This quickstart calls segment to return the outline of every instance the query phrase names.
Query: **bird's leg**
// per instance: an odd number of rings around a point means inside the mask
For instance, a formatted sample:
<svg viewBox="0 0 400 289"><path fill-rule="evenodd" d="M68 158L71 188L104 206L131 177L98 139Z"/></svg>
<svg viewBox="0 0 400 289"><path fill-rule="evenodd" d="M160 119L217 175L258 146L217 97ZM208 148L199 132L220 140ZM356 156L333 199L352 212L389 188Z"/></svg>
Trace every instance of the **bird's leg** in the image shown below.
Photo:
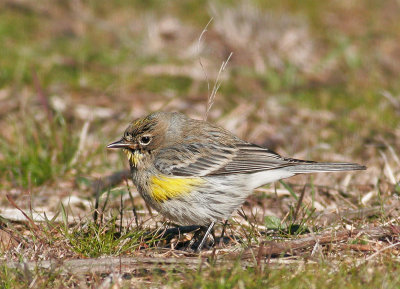
<svg viewBox="0 0 400 289"><path fill-rule="evenodd" d="M197 252L200 252L203 247L208 236L213 228L215 224L214 220L209 226L202 240L197 249Z"/></svg>

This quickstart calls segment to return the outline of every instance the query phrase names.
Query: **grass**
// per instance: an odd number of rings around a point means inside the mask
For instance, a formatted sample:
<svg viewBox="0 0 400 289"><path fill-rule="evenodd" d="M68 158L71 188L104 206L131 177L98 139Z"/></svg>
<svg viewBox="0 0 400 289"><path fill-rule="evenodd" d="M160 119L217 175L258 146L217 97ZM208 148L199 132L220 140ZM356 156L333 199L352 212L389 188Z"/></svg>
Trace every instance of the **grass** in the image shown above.
<svg viewBox="0 0 400 289"><path fill-rule="evenodd" d="M140 91L144 91L152 93L163 93L167 90L174 92L177 94L186 94L190 88L192 81L189 77L185 77L158 76L160 77L147 77L138 85L137 89Z"/></svg>
<svg viewBox="0 0 400 289"><path fill-rule="evenodd" d="M68 242L72 250L79 255L91 258L94 258L102 256L119 256L122 254L130 253L143 247L152 246L156 244L159 240L154 232L148 232L135 228L124 227L122 233L117 226L115 219L111 219L107 221L108 224L99 225L92 223L88 223L81 227L76 227L79 229L66 229L64 232L64 236Z"/></svg>
<svg viewBox="0 0 400 289"><path fill-rule="evenodd" d="M118 222L118 215L106 220L106 222L86 222L72 227L67 223L68 218L63 207L64 225L58 228L61 234L61 238L65 238L71 250L77 254L84 257L93 258L104 256L120 256L126 254L131 254L136 251L151 246L156 246L162 239L157 231L147 230L131 225L126 225L122 226L122 222Z"/></svg>
<svg viewBox="0 0 400 289"><path fill-rule="evenodd" d="M30 109L28 113L21 112L18 117L23 121L16 121L16 119L8 119L11 125L8 137L0 141L0 147L2 151L2 158L0 161L0 169L6 173L5 177L16 185L27 188L33 186L39 186L48 181L55 180L56 177L65 176L67 172L77 166L73 161L78 152L78 137L72 134L69 126L61 115L56 115L54 119L37 119Z"/></svg>
<svg viewBox="0 0 400 289"><path fill-rule="evenodd" d="M62 276L60 271L54 270L49 271L38 268L34 269L32 272L27 270L21 269L8 268L7 266L1 264L0 271L0 288L8 289L15 288L25 288L29 287L36 288L48 288L54 286L70 286L74 284L69 279L69 277Z"/></svg>
<svg viewBox="0 0 400 289"><path fill-rule="evenodd" d="M400 266L396 263L389 262L388 266L376 267L371 264L363 265L359 267L348 265L340 265L334 269L332 264L318 264L304 265L300 267L284 267L279 269L266 267L262 269L252 268L243 268L240 264L236 264L233 268L225 268L213 267L205 272L191 275L188 280L184 280L181 288L217 288L221 289L228 288L294 288L310 288L310 286L315 286L315 288L338 288L343 286L347 288L381 288L382 286L386 288L395 288L399 282L399 278L395 272ZM208 278L203 278L205 274Z"/></svg>
<svg viewBox="0 0 400 289"><path fill-rule="evenodd" d="M34 4L24 0L0 3L0 128L0 226L0 288L93 287L119 285L123 288L158 286L189 288L338 288L398 288L398 247L384 250L366 263L365 258L399 241L395 235L377 239L372 236L357 236L344 242L318 246L267 258L243 259L239 256L224 263L230 255L277 241L283 244L312 234L373 226L398 225L399 163L399 86L398 2L369 0L356 6L342 1L255 1L244 4L222 0L214 2L215 7L205 1L165 2L161 1L57 2L48 0ZM106 144L119 138L129 121L157 109L181 111L199 119L203 117L207 96L207 84L199 63L198 51L211 83L221 63L232 50L233 56L229 63L209 118L242 138L271 148L286 156L306 159L359 162L368 165L368 171L350 174L317 174L310 178L300 176L263 188L247 199L240 213L232 216L223 241L216 251L204 250L202 257L186 249L194 233L188 233L166 238L159 236L168 223L149 210L135 188L124 183L98 199L101 203L97 208L91 182L128 166L124 156L104 149ZM113 268L113 272L78 274L40 266L41 261L82 259L103 257L162 260L151 267L146 263L126 268ZM380 207L379 211L364 218L340 216L324 223L319 220L320 214L369 208ZM55 216L51 220L31 222L18 220L12 210L23 210L32 220L36 212ZM198 49L198 37L212 15L214 19ZM132 208L137 210L139 226L134 223ZM395 101L389 101L381 92L389 93ZM37 262L28 270L22 263ZM16 269L8 261L21 262ZM223 229L217 224L217 238ZM14 205L6 198L6 194L15 201ZM98 211L97 218L93 219L95 207ZM172 265L168 260L183 261Z"/></svg>
<svg viewBox="0 0 400 289"><path fill-rule="evenodd" d="M399 281L399 277L396 273L399 269L399 264L389 259L382 263L369 263L358 266L354 264L344 264L340 265L325 263L305 263L298 266L282 266L277 268L273 265L266 265L261 268L253 267L244 267L237 263L230 266L222 266L212 265L207 268L194 271L182 271L176 270L166 271L153 269L155 284L165 284L164 277L168 280L167 285L176 288L216 288L220 289L231 288L294 288L309 288L313 286L317 288L336 288L340 287L353 288L397 288ZM2 266L0 272L1 288L25 288L30 285L36 288L48 288L48 286L76 286L82 283L82 279L63 274L56 270L45 270L37 268L29 273L21 268L16 269ZM126 280L113 282L123 288L129 288L131 276L125 275ZM97 276L89 276L88 281L99 281ZM140 288L145 288L146 284L135 283Z"/></svg>

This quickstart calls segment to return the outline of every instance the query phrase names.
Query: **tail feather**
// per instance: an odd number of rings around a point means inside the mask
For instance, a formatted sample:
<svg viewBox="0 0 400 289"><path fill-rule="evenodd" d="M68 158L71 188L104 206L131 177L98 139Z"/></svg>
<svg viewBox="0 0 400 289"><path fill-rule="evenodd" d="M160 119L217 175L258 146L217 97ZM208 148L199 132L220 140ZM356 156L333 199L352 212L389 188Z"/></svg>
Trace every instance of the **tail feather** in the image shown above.
<svg viewBox="0 0 400 289"><path fill-rule="evenodd" d="M365 170L366 166L361 165L353 163L323 163L316 162L314 163L307 163L295 165L287 168L287 170L297 174L298 173L304 173L325 172L345 171L360 170Z"/></svg>

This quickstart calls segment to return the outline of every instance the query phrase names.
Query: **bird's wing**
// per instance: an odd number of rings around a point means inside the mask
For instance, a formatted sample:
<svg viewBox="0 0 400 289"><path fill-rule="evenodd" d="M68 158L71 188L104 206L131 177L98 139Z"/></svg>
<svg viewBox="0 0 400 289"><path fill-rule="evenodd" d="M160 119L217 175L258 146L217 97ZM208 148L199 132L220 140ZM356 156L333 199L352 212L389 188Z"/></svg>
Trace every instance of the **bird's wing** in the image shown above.
<svg viewBox="0 0 400 289"><path fill-rule="evenodd" d="M273 169L290 166L307 162L305 161L284 158L271 150L257 146L253 144L243 142L232 146L209 143L202 143L182 144L172 147L162 149L155 158L155 166L163 174L178 176L206 176L230 174L249 173Z"/></svg>
<svg viewBox="0 0 400 289"><path fill-rule="evenodd" d="M271 150L249 143L245 143L237 145L238 150L235 156L226 165L215 171L211 173L215 175L221 174L242 173L251 173L268 170L297 165L307 163L313 163L310 161L306 161L288 158L284 158L278 154Z"/></svg>

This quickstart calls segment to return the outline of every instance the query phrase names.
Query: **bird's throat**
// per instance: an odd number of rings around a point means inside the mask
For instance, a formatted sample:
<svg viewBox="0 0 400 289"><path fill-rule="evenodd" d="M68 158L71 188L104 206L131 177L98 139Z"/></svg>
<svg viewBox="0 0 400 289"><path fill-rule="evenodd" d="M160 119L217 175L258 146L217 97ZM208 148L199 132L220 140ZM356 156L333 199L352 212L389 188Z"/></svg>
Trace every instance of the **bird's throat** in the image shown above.
<svg viewBox="0 0 400 289"><path fill-rule="evenodd" d="M132 166L136 168L140 167L142 164L144 156L144 154L137 150L131 151L133 150L125 149L124 148L124 153L126 154L131 165Z"/></svg>

